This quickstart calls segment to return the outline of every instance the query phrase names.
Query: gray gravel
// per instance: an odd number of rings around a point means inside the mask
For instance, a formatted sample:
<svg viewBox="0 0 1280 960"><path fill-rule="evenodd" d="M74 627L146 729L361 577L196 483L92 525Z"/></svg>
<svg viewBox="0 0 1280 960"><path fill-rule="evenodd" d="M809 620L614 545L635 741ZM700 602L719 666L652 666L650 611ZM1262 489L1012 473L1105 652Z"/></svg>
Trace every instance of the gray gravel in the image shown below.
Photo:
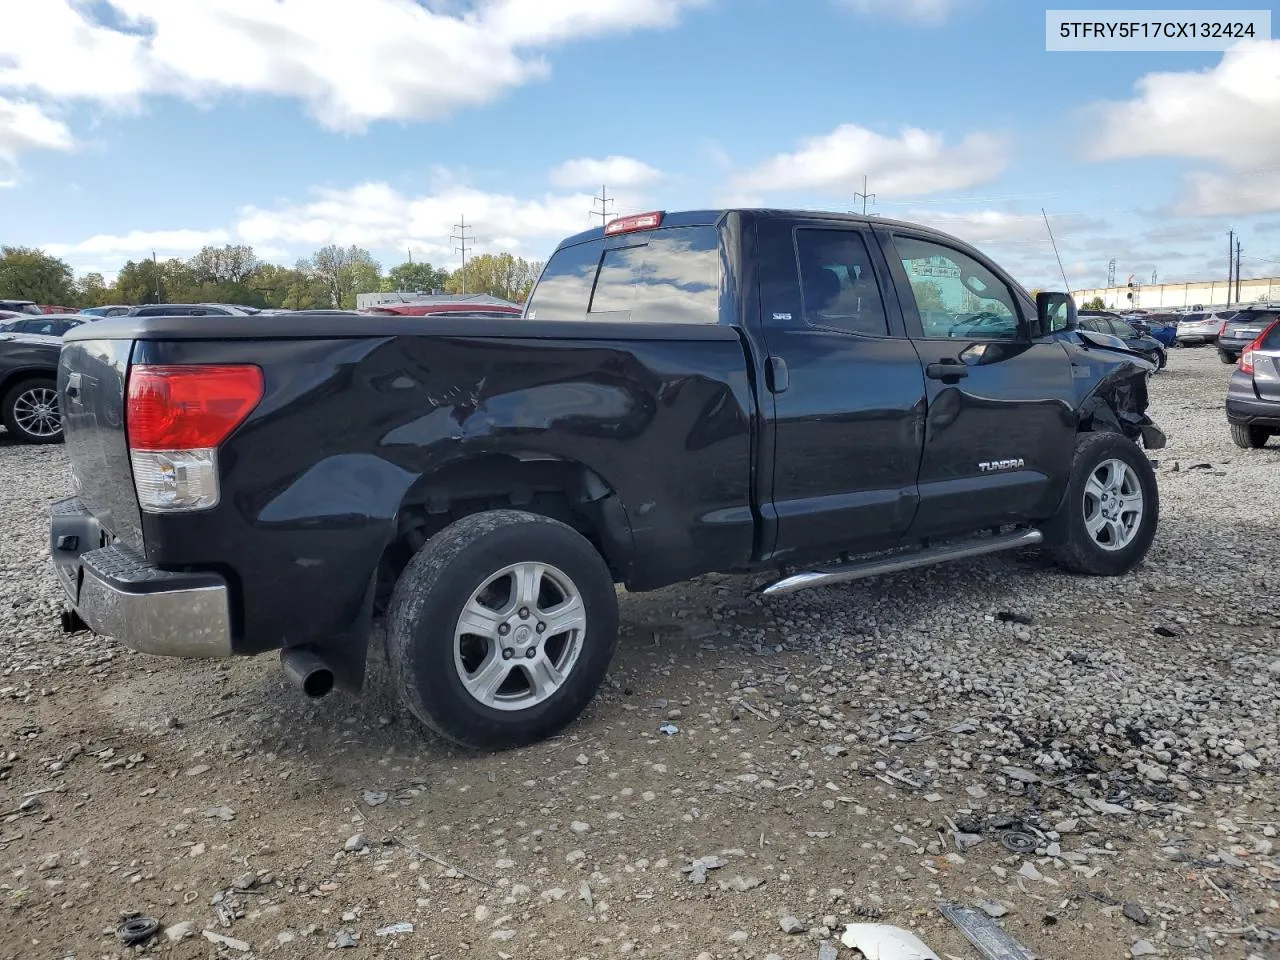
<svg viewBox="0 0 1280 960"><path fill-rule="evenodd" d="M995 558L762 601L745 578L715 577L623 600L620 654L603 695L564 738L508 754L464 755L426 737L376 683L364 698L306 702L285 688L270 657L224 664L151 660L99 638L56 632L57 591L46 565L44 505L66 490L63 450L12 446L0 433L0 845L0 956L125 956L113 934L123 911L161 917L170 937L233 956L312 957L336 949L415 956L680 957L851 956L838 942L845 923L880 922L910 927L941 956L975 958L972 948L935 910L941 900L975 907L1043 956L1271 959L1280 955L1280 640L1280 444L1247 452L1232 446L1220 408L1229 372L1212 350L1177 350L1153 384L1153 415L1171 437L1158 456L1163 523L1148 562L1132 576L1110 582L1064 576L1034 555Z"/></svg>

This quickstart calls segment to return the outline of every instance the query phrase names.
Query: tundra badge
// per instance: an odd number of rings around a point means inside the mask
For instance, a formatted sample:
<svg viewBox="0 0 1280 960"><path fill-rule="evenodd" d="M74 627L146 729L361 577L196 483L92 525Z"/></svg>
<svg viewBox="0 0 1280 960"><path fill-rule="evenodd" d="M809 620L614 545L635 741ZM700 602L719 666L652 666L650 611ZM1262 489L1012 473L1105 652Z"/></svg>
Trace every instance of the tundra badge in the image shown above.
<svg viewBox="0 0 1280 960"><path fill-rule="evenodd" d="M1022 458L983 462L978 463L980 471L984 472L991 472L1022 468L1026 465Z"/></svg>

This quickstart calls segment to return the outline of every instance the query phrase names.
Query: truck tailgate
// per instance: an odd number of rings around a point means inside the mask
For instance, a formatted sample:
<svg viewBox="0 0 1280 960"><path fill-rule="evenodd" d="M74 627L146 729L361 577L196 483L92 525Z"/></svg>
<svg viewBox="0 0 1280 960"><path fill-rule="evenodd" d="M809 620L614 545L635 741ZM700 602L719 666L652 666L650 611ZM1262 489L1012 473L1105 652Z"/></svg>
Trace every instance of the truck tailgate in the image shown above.
<svg viewBox="0 0 1280 960"><path fill-rule="evenodd" d="M58 389L66 443L75 493L109 534L141 554L143 550L140 515L133 484L125 426L125 388L132 340L81 340L64 343L58 371Z"/></svg>

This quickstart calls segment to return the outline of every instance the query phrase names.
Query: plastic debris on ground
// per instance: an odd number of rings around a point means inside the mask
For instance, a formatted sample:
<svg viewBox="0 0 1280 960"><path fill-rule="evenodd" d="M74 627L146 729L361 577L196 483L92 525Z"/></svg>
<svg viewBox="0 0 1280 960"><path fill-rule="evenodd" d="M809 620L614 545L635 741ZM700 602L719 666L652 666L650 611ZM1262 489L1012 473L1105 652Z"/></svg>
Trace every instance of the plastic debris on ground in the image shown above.
<svg viewBox="0 0 1280 960"><path fill-rule="evenodd" d="M940 906L940 911L973 945L988 960L1037 960L1036 955L1015 940L1001 927L985 913L974 909L947 904Z"/></svg>
<svg viewBox="0 0 1280 960"><path fill-rule="evenodd" d="M413 933L415 928L412 922L398 922L376 929L375 935L381 937L399 934Z"/></svg>
<svg viewBox="0 0 1280 960"><path fill-rule="evenodd" d="M841 939L845 946L858 950L869 960L939 960L938 956L912 932L898 927L882 924L848 924Z"/></svg>
<svg viewBox="0 0 1280 960"><path fill-rule="evenodd" d="M678 726L672 723L664 723L657 729L662 733L668 736L672 736L680 732Z"/></svg>

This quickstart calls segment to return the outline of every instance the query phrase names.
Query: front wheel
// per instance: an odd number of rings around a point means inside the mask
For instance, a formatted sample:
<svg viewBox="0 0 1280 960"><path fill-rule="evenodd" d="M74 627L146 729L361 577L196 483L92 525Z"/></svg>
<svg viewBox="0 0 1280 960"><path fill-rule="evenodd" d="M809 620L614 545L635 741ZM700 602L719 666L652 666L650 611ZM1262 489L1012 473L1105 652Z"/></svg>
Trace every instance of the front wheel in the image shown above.
<svg viewBox="0 0 1280 960"><path fill-rule="evenodd" d="M55 381L49 378L34 378L18 382L6 392L0 403L0 418L10 434L18 441L33 444L52 444L62 440L63 432Z"/></svg>
<svg viewBox="0 0 1280 960"><path fill-rule="evenodd" d="M394 588L387 617L388 662L396 687L411 712L433 730L460 744L476 748L502 748L532 743L554 734L582 713L604 680L618 636L617 599L611 572L593 545L573 528L550 518L515 510L496 510L463 517L430 539L410 562Z"/></svg>
<svg viewBox="0 0 1280 960"><path fill-rule="evenodd" d="M1158 486L1150 462L1136 444L1117 433L1083 433L1077 438L1066 496L1055 515L1044 527L1048 553L1058 564L1071 572L1095 576L1118 576L1130 571L1144 559L1155 535L1159 511Z"/></svg>
<svg viewBox="0 0 1280 960"><path fill-rule="evenodd" d="M1245 424L1230 423L1230 431L1233 442L1239 447L1245 449L1258 449L1264 447L1271 434L1270 430Z"/></svg>

